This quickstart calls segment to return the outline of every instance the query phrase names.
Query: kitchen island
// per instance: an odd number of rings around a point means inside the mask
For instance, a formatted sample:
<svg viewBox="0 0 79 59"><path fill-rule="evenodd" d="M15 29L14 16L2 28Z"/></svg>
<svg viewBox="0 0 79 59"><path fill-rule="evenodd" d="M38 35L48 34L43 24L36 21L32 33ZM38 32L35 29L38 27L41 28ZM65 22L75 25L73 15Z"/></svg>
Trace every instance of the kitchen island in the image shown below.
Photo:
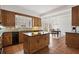
<svg viewBox="0 0 79 59"><path fill-rule="evenodd" d="M24 33L24 53L33 53L40 50L41 49L48 46L49 44L49 34L48 33L44 34L31 35L27 35L27 33Z"/></svg>

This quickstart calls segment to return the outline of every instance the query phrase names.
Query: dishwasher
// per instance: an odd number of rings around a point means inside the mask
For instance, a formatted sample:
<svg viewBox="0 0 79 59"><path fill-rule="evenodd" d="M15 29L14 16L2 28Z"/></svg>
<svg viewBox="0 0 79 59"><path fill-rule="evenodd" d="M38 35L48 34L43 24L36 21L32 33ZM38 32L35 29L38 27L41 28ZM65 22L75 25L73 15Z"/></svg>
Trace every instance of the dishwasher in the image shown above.
<svg viewBox="0 0 79 59"><path fill-rule="evenodd" d="M19 44L19 32L12 32L12 45Z"/></svg>

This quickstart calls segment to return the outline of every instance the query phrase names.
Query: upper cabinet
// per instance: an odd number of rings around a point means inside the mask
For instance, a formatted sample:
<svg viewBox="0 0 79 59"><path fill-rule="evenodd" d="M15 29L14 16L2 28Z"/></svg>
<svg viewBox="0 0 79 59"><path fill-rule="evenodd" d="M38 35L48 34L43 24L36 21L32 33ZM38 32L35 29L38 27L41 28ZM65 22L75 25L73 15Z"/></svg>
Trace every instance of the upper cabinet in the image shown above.
<svg viewBox="0 0 79 59"><path fill-rule="evenodd" d="M0 24L2 21L1 10L0 11Z"/></svg>
<svg viewBox="0 0 79 59"><path fill-rule="evenodd" d="M1 22L3 26L16 27L22 27L26 28L39 27L41 26L41 19L38 17L28 15L15 12L4 10L1 9L0 12L0 22Z"/></svg>
<svg viewBox="0 0 79 59"><path fill-rule="evenodd" d="M3 26L15 26L15 13L3 10L1 10L1 22Z"/></svg>
<svg viewBox="0 0 79 59"><path fill-rule="evenodd" d="M41 27L41 18L35 17L33 17L33 27Z"/></svg>
<svg viewBox="0 0 79 59"><path fill-rule="evenodd" d="M79 6L74 6L76 7L72 7L72 26L79 26Z"/></svg>

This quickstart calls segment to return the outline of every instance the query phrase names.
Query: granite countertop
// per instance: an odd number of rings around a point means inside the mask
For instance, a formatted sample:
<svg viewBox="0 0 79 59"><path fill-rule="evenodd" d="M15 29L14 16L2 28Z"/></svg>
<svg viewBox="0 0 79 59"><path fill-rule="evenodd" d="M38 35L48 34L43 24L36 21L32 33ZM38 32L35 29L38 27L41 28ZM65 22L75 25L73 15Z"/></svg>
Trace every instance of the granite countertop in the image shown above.
<svg viewBox="0 0 79 59"><path fill-rule="evenodd" d="M31 32L37 32L44 31L39 29L38 31L38 29L26 28L15 28L13 29L6 29L0 30L0 38L4 32L28 32L26 33Z"/></svg>
<svg viewBox="0 0 79 59"><path fill-rule="evenodd" d="M38 34L34 34L34 35L33 34L29 32L30 33L23 33L28 36L33 36L40 35L49 34L48 32L39 32Z"/></svg>
<svg viewBox="0 0 79 59"><path fill-rule="evenodd" d="M25 29L27 30L6 30L3 32L19 32L23 31L30 32L34 32L43 31L41 30L29 30Z"/></svg>
<svg viewBox="0 0 79 59"><path fill-rule="evenodd" d="M31 28L24 28L24 29L6 29L3 31L2 32L19 32L19 31L26 31L26 32L38 32L38 31L42 31L43 30L31 29ZM1 31L0 32L1 32Z"/></svg>

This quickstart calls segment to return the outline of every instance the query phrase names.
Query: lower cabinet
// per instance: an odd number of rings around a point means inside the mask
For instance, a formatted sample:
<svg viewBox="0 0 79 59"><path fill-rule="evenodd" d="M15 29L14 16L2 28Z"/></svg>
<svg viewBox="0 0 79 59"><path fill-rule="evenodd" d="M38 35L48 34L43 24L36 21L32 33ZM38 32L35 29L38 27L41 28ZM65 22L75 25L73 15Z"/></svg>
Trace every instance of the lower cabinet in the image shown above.
<svg viewBox="0 0 79 59"><path fill-rule="evenodd" d="M23 43L24 39L23 36L23 32L4 32L2 37L2 41L3 47L7 47L8 46L17 44L22 43Z"/></svg>
<svg viewBox="0 0 79 59"><path fill-rule="evenodd" d="M38 47L37 43L38 45L38 40L33 37L31 38L30 36L29 40L30 38L29 45L29 50L30 48L29 52L35 52Z"/></svg>
<svg viewBox="0 0 79 59"><path fill-rule="evenodd" d="M19 32L19 43L23 43L24 41L24 37L23 33L25 32Z"/></svg>
<svg viewBox="0 0 79 59"><path fill-rule="evenodd" d="M66 33L66 45L69 47L75 48L79 48L79 33Z"/></svg>
<svg viewBox="0 0 79 59"><path fill-rule="evenodd" d="M48 34L44 34L42 35L30 36L25 35L24 38L24 52L27 53L33 53L49 45L49 35Z"/></svg>
<svg viewBox="0 0 79 59"><path fill-rule="evenodd" d="M10 32L5 32L7 33L3 33L2 40L3 47L7 46L12 45L12 33Z"/></svg>

